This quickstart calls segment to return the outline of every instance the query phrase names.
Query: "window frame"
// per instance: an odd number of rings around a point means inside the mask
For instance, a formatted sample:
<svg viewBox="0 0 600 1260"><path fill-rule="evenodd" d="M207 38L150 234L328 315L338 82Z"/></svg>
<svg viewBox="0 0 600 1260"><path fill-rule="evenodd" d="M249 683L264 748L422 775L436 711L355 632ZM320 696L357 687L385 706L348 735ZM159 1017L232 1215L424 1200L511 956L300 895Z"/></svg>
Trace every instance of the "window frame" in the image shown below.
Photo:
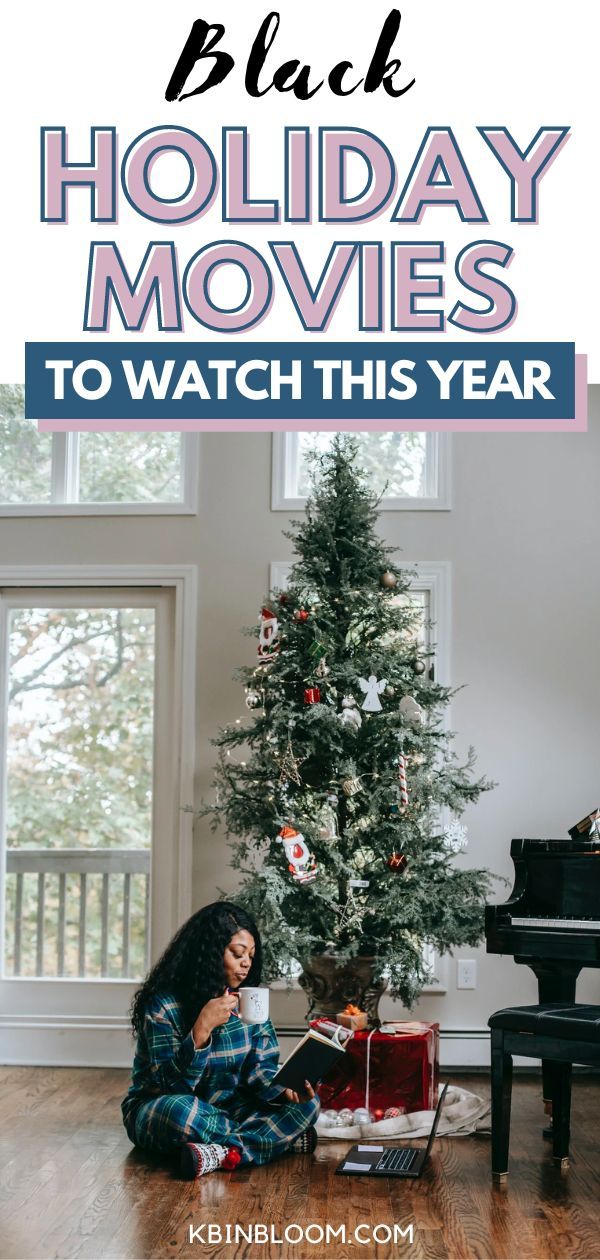
<svg viewBox="0 0 600 1260"><path fill-rule="evenodd" d="M160 515L195 515L198 511L199 452L199 433L181 433L181 462L183 498L173 501L108 501L96 502L60 501L68 495L74 496L78 493L79 471L79 432L56 432L52 435L52 452L50 500L44 503L8 503L0 501L0 517Z"/></svg>
<svg viewBox="0 0 600 1260"><path fill-rule="evenodd" d="M426 457L429 462L428 476L437 481L438 493L427 497L393 496L383 496L378 506L379 511L451 511L451 434L436 432L426 432ZM289 494L289 485L297 466L298 452L298 431L273 432L272 449L272 482L271 511L296 511L305 509L306 498Z"/></svg>

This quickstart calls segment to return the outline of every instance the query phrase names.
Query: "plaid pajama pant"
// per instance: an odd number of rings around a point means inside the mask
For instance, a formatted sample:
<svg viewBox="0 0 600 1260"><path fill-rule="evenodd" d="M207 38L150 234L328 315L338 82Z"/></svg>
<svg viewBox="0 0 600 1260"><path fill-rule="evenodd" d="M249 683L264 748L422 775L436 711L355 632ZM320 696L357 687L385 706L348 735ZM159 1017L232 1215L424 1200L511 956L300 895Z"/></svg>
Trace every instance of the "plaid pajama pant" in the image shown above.
<svg viewBox="0 0 600 1260"><path fill-rule="evenodd" d="M264 1164L284 1153L293 1141L315 1121L320 1110L317 1098L298 1103L278 1102L282 1089L269 1083L279 1064L279 1048L272 1022L255 1025L246 1024L233 1014L225 1024L214 1029L208 1046L196 1050L191 1033L185 1033L180 1005L170 995L156 995L146 1011L143 1030L138 1038L130 1090L122 1105L123 1120L130 1140L142 1148L156 1153L171 1154L186 1141L213 1142L240 1148L243 1163Z"/></svg>
<svg viewBox="0 0 600 1260"><path fill-rule="evenodd" d="M317 1099L296 1104L266 1105L260 1110L255 1102L236 1099L225 1109L188 1095L163 1095L140 1104L128 1129L131 1139L141 1147L154 1152L168 1154L187 1141L216 1142L226 1146L237 1146L242 1152L241 1163L263 1164L285 1153L292 1141L316 1121L319 1108Z"/></svg>

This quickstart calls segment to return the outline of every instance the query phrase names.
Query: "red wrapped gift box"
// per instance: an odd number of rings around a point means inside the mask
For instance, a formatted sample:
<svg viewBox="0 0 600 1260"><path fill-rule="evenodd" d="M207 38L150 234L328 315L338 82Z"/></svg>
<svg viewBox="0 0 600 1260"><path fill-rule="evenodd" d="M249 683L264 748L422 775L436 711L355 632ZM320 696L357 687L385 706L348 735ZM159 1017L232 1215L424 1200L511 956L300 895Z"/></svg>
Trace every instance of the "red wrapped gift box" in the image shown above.
<svg viewBox="0 0 600 1260"><path fill-rule="evenodd" d="M394 1025L398 1031L394 1034L375 1031L359 1031L347 1042L345 1055L317 1088L322 1109L334 1109L367 1107L376 1119L381 1119L387 1107L396 1107L407 1112L433 1109L437 1104L439 1048L439 1023L398 1023ZM320 1021L314 1020L311 1025L318 1029Z"/></svg>

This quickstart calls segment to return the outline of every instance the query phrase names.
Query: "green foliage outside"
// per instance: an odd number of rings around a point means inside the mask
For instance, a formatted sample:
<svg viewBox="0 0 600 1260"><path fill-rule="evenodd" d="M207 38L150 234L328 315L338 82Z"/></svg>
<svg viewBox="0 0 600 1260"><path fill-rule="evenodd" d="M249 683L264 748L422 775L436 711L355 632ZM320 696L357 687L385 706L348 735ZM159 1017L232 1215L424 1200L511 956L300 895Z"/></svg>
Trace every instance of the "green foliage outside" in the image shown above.
<svg viewBox="0 0 600 1260"><path fill-rule="evenodd" d="M317 457L316 478L304 520L289 533L297 556L286 593L275 592L268 605L280 623L273 659L239 670L238 676L260 703L244 722L224 728L215 741L220 751L215 777L216 805L204 809L234 837L232 863L242 876L238 899L255 914L264 938L267 979L290 972L292 962L329 950L344 958L357 954L375 955L379 974L386 973L390 992L411 1006L426 980L422 946L429 941L442 953L459 944L475 945L482 936L484 903L490 888L489 872L457 866L439 814L444 806L457 818L491 783L473 776L474 752L461 765L442 720L452 692L419 670L414 605L397 597L408 594L410 576L398 566L377 533L377 502L360 471L356 442L339 435L329 451ZM301 833L317 861L317 875L310 883L295 882L277 833L286 824ZM366 712L359 679L386 679L381 712ZM342 720L342 699L352 695L360 712L360 728ZM400 712L399 705L407 695L420 706L422 722ZM404 754L409 793L408 806L401 801L399 755ZM297 766L297 783L281 761L290 747ZM390 869L387 862L394 853L407 859L404 874ZM317 685L322 693L319 703L305 703L305 689ZM393 572L397 583L391 589L381 583L383 572ZM367 890L350 889L349 879L368 879ZM353 779L358 791L345 791Z"/></svg>
<svg viewBox="0 0 600 1260"><path fill-rule="evenodd" d="M378 495L385 494L391 497L426 496L428 491L426 484L426 456L427 434L416 431L412 432L386 431L355 434L359 461L370 489ZM311 485L310 450L325 453L331 446L333 438L330 434L311 434L299 434L300 448L298 494L305 497L310 491ZM307 457L303 453L308 446Z"/></svg>
<svg viewBox="0 0 600 1260"><path fill-rule="evenodd" d="M46 503L50 501L52 435L39 433L35 421L24 421L24 389L22 385L0 385L0 503Z"/></svg>
<svg viewBox="0 0 600 1260"><path fill-rule="evenodd" d="M115 502L177 502L181 497L181 438L178 433L168 432L90 433L79 434L79 501L86 503ZM52 435L38 432L35 420L24 420L24 389L22 385L0 385L0 502L31 504L51 502Z"/></svg>
<svg viewBox="0 0 600 1260"><path fill-rule="evenodd" d="M150 608L15 609L10 626L9 710L6 827L8 849L150 849L151 834L154 678L154 612ZM100 875L89 875L87 892L86 975L100 975ZM35 974L36 923L38 899L37 874L24 876L23 905L23 974ZM111 875L109 905L109 974L121 975L123 877ZM132 876L131 973L143 972L145 940L144 925L145 879L139 874ZM68 876L65 974L78 974L79 878ZM46 876L46 925L45 974L56 974L58 903L58 876ZM7 877L6 963L10 974L13 957L16 875Z"/></svg>

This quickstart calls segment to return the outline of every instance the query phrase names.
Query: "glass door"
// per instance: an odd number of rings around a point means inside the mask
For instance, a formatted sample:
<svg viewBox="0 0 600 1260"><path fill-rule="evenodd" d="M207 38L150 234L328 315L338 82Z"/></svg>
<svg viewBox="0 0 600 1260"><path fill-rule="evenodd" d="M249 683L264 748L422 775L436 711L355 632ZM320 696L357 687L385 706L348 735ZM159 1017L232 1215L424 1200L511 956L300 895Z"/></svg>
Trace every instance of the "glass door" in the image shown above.
<svg viewBox="0 0 600 1260"><path fill-rule="evenodd" d="M158 589L51 589L4 591L0 598L0 746L2 777L0 820L2 855L2 934L1 1008L4 1013L54 1020L123 1018L137 986L173 929L172 825L176 770L169 748L173 621L170 592Z"/></svg>

